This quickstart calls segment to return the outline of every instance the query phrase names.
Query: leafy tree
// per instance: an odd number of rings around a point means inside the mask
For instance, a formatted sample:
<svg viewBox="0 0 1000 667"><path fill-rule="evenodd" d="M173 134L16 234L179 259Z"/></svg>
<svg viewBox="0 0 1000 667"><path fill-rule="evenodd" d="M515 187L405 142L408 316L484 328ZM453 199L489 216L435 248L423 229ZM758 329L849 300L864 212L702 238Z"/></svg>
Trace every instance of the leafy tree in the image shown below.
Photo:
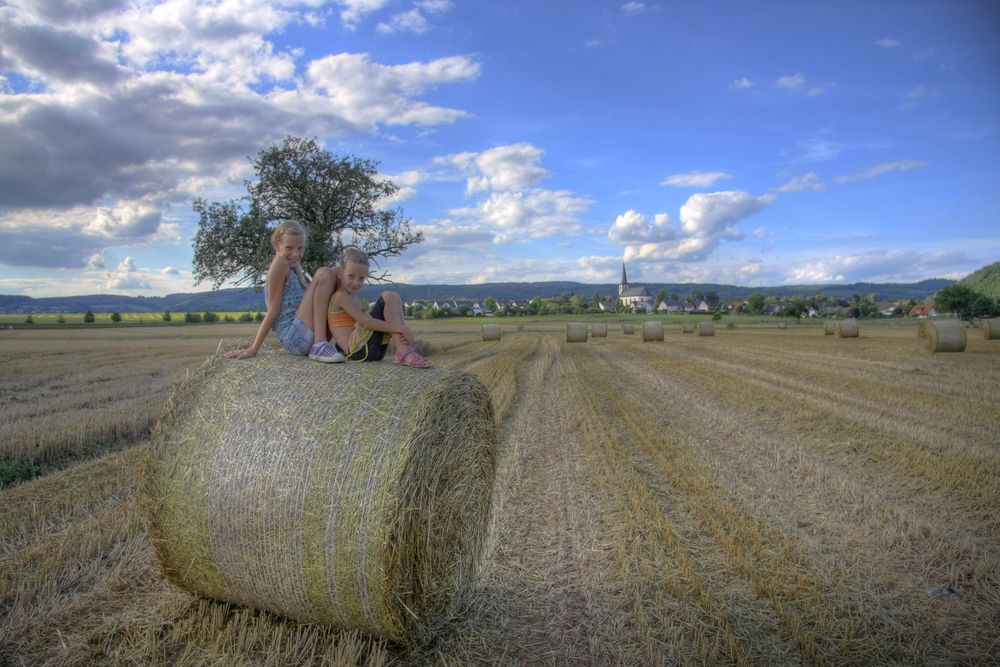
<svg viewBox="0 0 1000 667"><path fill-rule="evenodd" d="M412 232L400 209L383 209L380 204L399 191L397 186L377 175L377 162L355 157L338 157L321 148L315 140L288 136L281 144L262 149L251 162L257 178L245 181L248 194L241 199L222 202L193 201L193 209L199 216L199 226L194 239L194 275L197 282L211 281L216 288L230 279L239 284L249 281L255 287L262 287L273 252L269 238L272 223L295 219L305 223L309 233L302 265L311 273L321 266L334 264L345 244L355 244L374 258L397 256L409 246L423 240L422 234Z"/></svg>
<svg viewBox="0 0 1000 667"><path fill-rule="evenodd" d="M201 323L201 315L194 313L186 312L184 318L185 323Z"/></svg>
<svg viewBox="0 0 1000 667"><path fill-rule="evenodd" d="M714 290L709 290L705 296L705 301L714 309L718 306L721 300L719 294Z"/></svg>
<svg viewBox="0 0 1000 667"><path fill-rule="evenodd" d="M30 314L26 317L25 322L27 324L34 324L34 322L33 315Z"/></svg>
<svg viewBox="0 0 1000 667"><path fill-rule="evenodd" d="M122 316L116 311L111 314L111 318L110 318L113 323L118 323L122 321Z"/></svg>
<svg viewBox="0 0 1000 667"><path fill-rule="evenodd" d="M944 313L953 313L961 319L966 321L979 317L989 317L998 311L997 304L987 296L975 291L961 283L955 283L939 290L933 298L937 311Z"/></svg>
<svg viewBox="0 0 1000 667"><path fill-rule="evenodd" d="M57 322L60 324L64 324L66 322L65 317L63 313L59 313L57 318Z"/></svg>
<svg viewBox="0 0 1000 667"><path fill-rule="evenodd" d="M747 299L747 309L749 313L757 315L762 315L765 304L765 298L763 294L759 293L754 293Z"/></svg>
<svg viewBox="0 0 1000 667"><path fill-rule="evenodd" d="M253 315L248 312L243 312L239 317L239 322L245 323L253 321Z"/></svg>
<svg viewBox="0 0 1000 667"><path fill-rule="evenodd" d="M201 316L201 320L205 323L216 323L219 321L219 317L216 313L209 311L204 311Z"/></svg>
<svg viewBox="0 0 1000 667"><path fill-rule="evenodd" d="M172 320L172 316L169 310L165 310L162 316L162 320L165 322L169 322Z"/></svg>
<svg viewBox="0 0 1000 667"><path fill-rule="evenodd" d="M92 323L96 320L94 314L91 310L87 310L85 314L83 319L84 323Z"/></svg>
<svg viewBox="0 0 1000 667"><path fill-rule="evenodd" d="M660 305L659 304L663 302L668 300L668 294L666 288L660 288L656 293L654 301L656 307Z"/></svg>
<svg viewBox="0 0 1000 667"><path fill-rule="evenodd" d="M264 317L263 313L259 311L258 310L255 314L254 319L257 323L263 321Z"/></svg>
<svg viewBox="0 0 1000 667"><path fill-rule="evenodd" d="M483 305L485 310L489 312L495 312L497 309L497 300L493 297L485 297Z"/></svg>

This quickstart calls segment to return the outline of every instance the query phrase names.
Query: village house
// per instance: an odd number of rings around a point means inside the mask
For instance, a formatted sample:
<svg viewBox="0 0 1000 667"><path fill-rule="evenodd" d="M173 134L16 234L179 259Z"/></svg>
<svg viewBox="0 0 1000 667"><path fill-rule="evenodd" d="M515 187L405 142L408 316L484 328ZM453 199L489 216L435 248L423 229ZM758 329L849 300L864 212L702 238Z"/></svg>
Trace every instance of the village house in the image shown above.
<svg viewBox="0 0 1000 667"><path fill-rule="evenodd" d="M910 309L909 316L921 318L933 317L938 314L936 310L932 305L926 304L919 304L914 306Z"/></svg>
<svg viewBox="0 0 1000 667"><path fill-rule="evenodd" d="M641 309L648 313L653 311L654 307L654 300L652 296L645 287L637 287L633 288L629 287L627 280L625 266L623 261L622 270L621 281L619 285L619 300L624 306L638 310Z"/></svg>

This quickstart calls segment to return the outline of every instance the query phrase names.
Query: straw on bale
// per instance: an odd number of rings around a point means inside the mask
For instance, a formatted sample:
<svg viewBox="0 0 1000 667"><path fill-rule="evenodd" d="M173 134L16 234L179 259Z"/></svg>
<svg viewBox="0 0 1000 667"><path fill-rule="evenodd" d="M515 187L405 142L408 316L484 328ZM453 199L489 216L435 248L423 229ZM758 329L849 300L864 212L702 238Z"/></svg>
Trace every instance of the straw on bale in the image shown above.
<svg viewBox="0 0 1000 667"><path fill-rule="evenodd" d="M416 370L389 363L347 364L334 368L282 353L265 353L245 362L213 358L186 383L176 389L153 434L153 456L144 478L144 494L150 537L164 573L177 584L200 595L264 609L305 622L325 624L412 645L452 612L470 586L485 540L495 475L497 434L489 393L480 381L470 374L438 368Z"/></svg>
<svg viewBox="0 0 1000 667"><path fill-rule="evenodd" d="M496 324L486 324L482 326L482 341L499 341L501 338L500 326Z"/></svg>
<svg viewBox="0 0 1000 667"><path fill-rule="evenodd" d="M642 325L642 339L644 342L657 341L662 341L664 338L662 322L644 322Z"/></svg>
<svg viewBox="0 0 1000 667"><path fill-rule="evenodd" d="M989 340L1000 339L1000 318L993 318L980 320L979 327L982 333L984 339Z"/></svg>
<svg viewBox="0 0 1000 667"><path fill-rule="evenodd" d="M633 335L635 332L635 328L633 323L623 323L622 328L623 334L629 335Z"/></svg>
<svg viewBox="0 0 1000 667"><path fill-rule="evenodd" d="M700 322L695 325L696 336L714 336L714 324L711 322Z"/></svg>
<svg viewBox="0 0 1000 667"><path fill-rule="evenodd" d="M836 332L836 322L833 320L824 320L823 324L824 330L824 335L834 335Z"/></svg>
<svg viewBox="0 0 1000 667"><path fill-rule="evenodd" d="M859 330L858 321L855 319L849 319L845 320L836 321L836 336L839 338L851 338L859 336Z"/></svg>
<svg viewBox="0 0 1000 667"><path fill-rule="evenodd" d="M694 333L695 328L694 323L684 322L682 328L682 333L687 334Z"/></svg>
<svg viewBox="0 0 1000 667"><path fill-rule="evenodd" d="M590 333L591 337L607 337L607 324L598 324L596 323L591 325L591 329Z"/></svg>
<svg viewBox="0 0 1000 667"><path fill-rule="evenodd" d="M954 320L938 321L929 321L925 320L919 324L917 333L919 346L922 351L927 353L946 352L961 352L965 350L967 343L967 336L963 323Z"/></svg>
<svg viewBox="0 0 1000 667"><path fill-rule="evenodd" d="M587 325L584 323L567 323L566 328L566 342L586 342L588 339L588 334Z"/></svg>

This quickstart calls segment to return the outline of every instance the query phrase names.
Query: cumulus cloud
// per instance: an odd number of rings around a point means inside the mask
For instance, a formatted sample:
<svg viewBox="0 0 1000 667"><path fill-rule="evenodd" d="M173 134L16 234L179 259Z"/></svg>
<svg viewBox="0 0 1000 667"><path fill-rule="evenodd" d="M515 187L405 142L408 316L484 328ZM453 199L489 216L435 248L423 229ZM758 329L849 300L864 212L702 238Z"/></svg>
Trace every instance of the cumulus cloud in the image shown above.
<svg viewBox="0 0 1000 667"><path fill-rule="evenodd" d="M730 89L735 90L746 90L750 89L754 87L754 82L746 77L742 77L731 82Z"/></svg>
<svg viewBox="0 0 1000 667"><path fill-rule="evenodd" d="M172 266L167 266L160 271L161 275L171 276L172 275L179 275L180 272Z"/></svg>
<svg viewBox="0 0 1000 667"><path fill-rule="evenodd" d="M859 180L866 180L876 178L884 174L899 171L907 171L929 166L930 162L919 160L904 160L900 161L882 163L854 173L835 177L834 182L838 184L846 183Z"/></svg>
<svg viewBox="0 0 1000 667"><path fill-rule="evenodd" d="M680 187L710 187L720 180L732 179L732 175L724 172L710 172L692 171L694 172L671 175L665 179L659 184Z"/></svg>
<svg viewBox="0 0 1000 667"><path fill-rule="evenodd" d="M593 200L576 196L568 190L532 189L524 192L495 192L475 206L452 209L449 213L476 230L488 230L493 233L492 242L498 244L533 238L569 235L579 233L582 227L579 216L593 205Z"/></svg>
<svg viewBox="0 0 1000 667"><path fill-rule="evenodd" d="M609 238L625 245L625 259L629 260L693 262L705 259L724 241L742 239L742 234L736 226L738 222L769 206L776 198L772 195L753 196L744 191L725 191L712 193L699 193L691 196L681 207L679 215L680 226L674 230L665 214L656 215L652 222L632 210L618 217L609 232Z"/></svg>
<svg viewBox="0 0 1000 667"><path fill-rule="evenodd" d="M805 75L799 71L797 74L782 76L775 82L777 87L789 90L799 90L805 85L806 79Z"/></svg>
<svg viewBox="0 0 1000 667"><path fill-rule="evenodd" d="M393 15L388 21L377 24L376 29L381 34L392 34L398 32L410 32L421 34L430 30L431 26L424 13L443 13L452 7L450 0L426 0L418 3L412 9Z"/></svg>
<svg viewBox="0 0 1000 667"><path fill-rule="evenodd" d="M378 10L387 4L389 0L338 0L338 4L342 5L344 8L341 13L341 19L344 25L350 29L355 29L359 23L363 20L366 15Z"/></svg>
<svg viewBox="0 0 1000 667"><path fill-rule="evenodd" d="M452 123L468 115L463 110L430 104L420 98L430 87L474 81L481 66L470 57L457 55L424 62L383 65L364 53L335 54L309 61L299 51L278 49L268 38L291 24L316 21L314 12L325 0L216 2L205 0L151 0L140 5L112 0L42 1L0 7L0 65L7 75L0 98L0 262L22 266L81 267L105 248L180 237L178 224L165 222L164 213L173 205L188 209L192 198L237 185L250 169L246 157L286 135L333 137L377 131L382 126L429 126ZM383 0L340 1L345 21L355 22L386 4ZM451 7L445 0L427 0L414 5L425 14ZM19 232L31 226L30 236Z"/></svg>
<svg viewBox="0 0 1000 667"><path fill-rule="evenodd" d="M134 262L131 257L126 257L117 267L113 273L109 273L105 287L107 290L137 290L150 289L150 283L142 277L137 270Z"/></svg>
<svg viewBox="0 0 1000 667"><path fill-rule="evenodd" d="M466 152L440 157L434 160L435 164L453 167L467 174L467 192L513 190L529 187L548 177L549 172L540 165L544 151L528 143L518 143L489 149L480 153Z"/></svg>
<svg viewBox="0 0 1000 667"><path fill-rule="evenodd" d="M928 252L878 249L864 252L841 255L837 254L803 261L789 270L784 279L785 284L808 283L869 281L874 282L910 282L924 279L939 269L944 270L951 269L956 265L976 265L976 261L959 252L949 251L938 251Z"/></svg>
<svg viewBox="0 0 1000 667"><path fill-rule="evenodd" d="M902 42L897 39L888 37L876 41L876 45L882 48L889 49L900 47Z"/></svg>

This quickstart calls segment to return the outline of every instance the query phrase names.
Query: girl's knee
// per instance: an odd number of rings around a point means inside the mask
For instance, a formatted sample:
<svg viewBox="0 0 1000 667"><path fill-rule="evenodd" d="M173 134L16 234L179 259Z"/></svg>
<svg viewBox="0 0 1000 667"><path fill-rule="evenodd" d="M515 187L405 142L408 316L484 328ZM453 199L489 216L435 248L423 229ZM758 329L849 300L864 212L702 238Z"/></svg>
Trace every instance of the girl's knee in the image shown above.
<svg viewBox="0 0 1000 667"><path fill-rule="evenodd" d="M332 281L334 276L334 271L328 267L319 267L315 272L313 276L313 282L320 282L320 283Z"/></svg>
<svg viewBox="0 0 1000 667"><path fill-rule="evenodd" d="M401 302L399 295L393 291L386 290L381 293L381 296L384 302L389 303L397 303Z"/></svg>

